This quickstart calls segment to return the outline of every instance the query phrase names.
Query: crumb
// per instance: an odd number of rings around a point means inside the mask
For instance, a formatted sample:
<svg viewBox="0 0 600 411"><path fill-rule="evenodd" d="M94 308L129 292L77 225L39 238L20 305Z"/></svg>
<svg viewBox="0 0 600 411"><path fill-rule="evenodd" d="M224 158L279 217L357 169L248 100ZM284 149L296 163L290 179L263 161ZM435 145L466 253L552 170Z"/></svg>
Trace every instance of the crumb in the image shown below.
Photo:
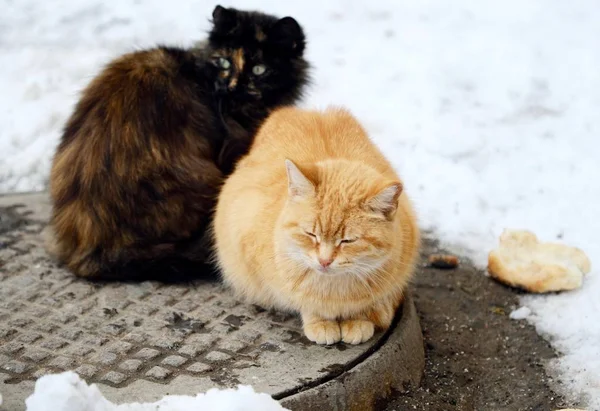
<svg viewBox="0 0 600 411"><path fill-rule="evenodd" d="M459 260L456 256L447 254L434 254L429 257L429 262L430 266L441 269L453 269L457 268L459 264Z"/></svg>

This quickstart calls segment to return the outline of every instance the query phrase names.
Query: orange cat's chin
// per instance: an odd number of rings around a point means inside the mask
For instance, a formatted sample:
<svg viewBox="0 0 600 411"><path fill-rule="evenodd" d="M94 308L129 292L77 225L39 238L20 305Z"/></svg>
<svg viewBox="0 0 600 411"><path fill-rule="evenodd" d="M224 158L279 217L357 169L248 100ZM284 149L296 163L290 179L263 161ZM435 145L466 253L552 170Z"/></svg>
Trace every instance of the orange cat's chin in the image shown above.
<svg viewBox="0 0 600 411"><path fill-rule="evenodd" d="M335 269L331 267L327 267L319 266L315 268L312 269L314 270L318 273L325 275L335 275Z"/></svg>

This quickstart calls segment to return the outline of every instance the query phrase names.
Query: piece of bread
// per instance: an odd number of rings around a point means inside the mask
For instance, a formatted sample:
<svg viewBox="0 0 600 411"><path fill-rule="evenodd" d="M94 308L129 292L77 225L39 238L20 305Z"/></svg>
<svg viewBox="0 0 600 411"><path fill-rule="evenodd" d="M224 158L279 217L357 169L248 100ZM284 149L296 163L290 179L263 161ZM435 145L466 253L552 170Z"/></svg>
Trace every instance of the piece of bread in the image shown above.
<svg viewBox="0 0 600 411"><path fill-rule="evenodd" d="M488 270L491 276L502 283L515 287L521 288L534 293L541 293L575 289L581 287L583 275L590 271L590 261L582 250L564 245L553 243L540 243L535 235L528 231L506 230L501 234L499 247L488 254Z"/></svg>

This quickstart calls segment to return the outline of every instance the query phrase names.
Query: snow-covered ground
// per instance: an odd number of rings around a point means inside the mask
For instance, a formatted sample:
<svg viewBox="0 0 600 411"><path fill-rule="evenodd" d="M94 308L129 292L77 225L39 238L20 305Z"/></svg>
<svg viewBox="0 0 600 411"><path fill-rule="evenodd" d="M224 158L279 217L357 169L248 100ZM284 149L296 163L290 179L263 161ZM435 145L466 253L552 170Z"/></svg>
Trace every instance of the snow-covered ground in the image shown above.
<svg viewBox="0 0 600 411"><path fill-rule="evenodd" d="M296 17L305 28L309 41L308 56L314 64L314 85L306 102L307 106L345 105L355 112L401 172L409 192L416 201L423 227L434 230L437 236L484 267L487 255L504 227L532 229L542 241L559 240L585 249L592 261L592 271L581 290L557 295L524 297L521 303L532 311L528 318L563 356L549 367L561 375L566 394L586 400L592 409L600 409L600 272L597 266L600 249L600 182L600 10L597 0L531 0L527 1L437 0L354 0L285 2L278 0L222 2L242 8L255 8ZM157 0L81 1L0 0L0 192L44 189L52 151L79 91L109 58L123 52L161 42L188 45L204 35L214 3L193 0L169 1Z"/></svg>
<svg viewBox="0 0 600 411"><path fill-rule="evenodd" d="M57 374L45 375L36 381L34 393L26 399L27 411L191 411L195 410L218 411L289 411L265 393L256 393L250 386L239 386L235 389L211 389L204 393L200 393L194 396L168 395L155 403L141 403L115 404L107 400L95 384L89 385L74 372L70 371Z"/></svg>

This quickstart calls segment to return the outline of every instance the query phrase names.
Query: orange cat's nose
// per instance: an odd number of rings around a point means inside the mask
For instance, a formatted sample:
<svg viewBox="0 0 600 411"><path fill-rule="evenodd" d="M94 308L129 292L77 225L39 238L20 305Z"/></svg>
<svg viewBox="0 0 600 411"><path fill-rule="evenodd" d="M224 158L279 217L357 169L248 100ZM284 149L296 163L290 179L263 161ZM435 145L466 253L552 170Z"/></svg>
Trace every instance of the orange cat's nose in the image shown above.
<svg viewBox="0 0 600 411"><path fill-rule="evenodd" d="M323 258L319 257L319 263L320 263L322 267L326 268L331 265L331 264L333 261L333 259L329 257L330 258Z"/></svg>

